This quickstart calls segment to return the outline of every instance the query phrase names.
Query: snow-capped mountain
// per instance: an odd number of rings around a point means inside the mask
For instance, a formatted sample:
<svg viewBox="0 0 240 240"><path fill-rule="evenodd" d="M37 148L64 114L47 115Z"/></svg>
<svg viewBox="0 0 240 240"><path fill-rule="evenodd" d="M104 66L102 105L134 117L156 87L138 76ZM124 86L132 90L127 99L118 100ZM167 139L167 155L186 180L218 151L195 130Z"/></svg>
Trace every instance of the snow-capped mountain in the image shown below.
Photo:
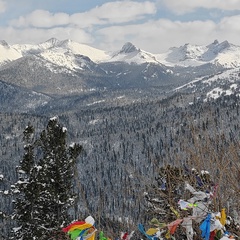
<svg viewBox="0 0 240 240"><path fill-rule="evenodd" d="M138 48L131 43L129 42L128 42L124 44L121 50L116 52L112 54L112 57L105 61L114 62L119 62L117 61L123 62L139 64L142 64L147 62L150 63L161 64L156 58L153 54L149 53Z"/></svg>
<svg viewBox="0 0 240 240"><path fill-rule="evenodd" d="M19 58L14 58L9 62L4 61L0 69L0 76L2 80L20 86L27 87L31 90L36 91L41 91L46 94L68 94L77 93L85 91L92 91L92 89L117 89L143 87L147 87L154 84L158 86L163 81L169 84L174 81L173 72L156 60L154 56L136 47L130 43L124 44L121 50L113 53L108 53L92 47L69 40L60 41L54 38L36 45L32 44L16 44L8 47L20 54Z"/></svg>
<svg viewBox="0 0 240 240"><path fill-rule="evenodd" d="M44 59L58 66L67 68L71 70L84 68L86 65L86 57L87 57L96 63L105 59L110 58L104 51L82 44L69 40L60 41L54 38L52 38L45 42L41 43L37 45L31 44L16 44L11 47L20 53L21 51L22 56L37 55L41 56Z"/></svg>
<svg viewBox="0 0 240 240"><path fill-rule="evenodd" d="M239 67L240 65L239 56L240 58L240 46L233 45L226 41L219 43L216 39L214 42L206 46L194 45L186 44L183 46L170 48L166 53L161 54L157 54L156 57L159 61L166 65L171 66L179 65L180 66L197 66L202 65L207 63L218 64L222 65L224 67L228 68Z"/></svg>
<svg viewBox="0 0 240 240"><path fill-rule="evenodd" d="M80 69L84 66L86 66L86 61L79 61L79 56L83 56L87 57L92 61L96 63L111 62L120 62L140 64L146 63L150 63L161 64L154 55L138 48L131 43L125 43L122 48L118 51L112 52L108 52L69 40L60 41L54 38L52 38L45 42L36 45L32 44L16 44L11 47L15 50L23 55L21 56L35 55L37 54L48 61L54 64L65 67L72 70Z"/></svg>
<svg viewBox="0 0 240 240"><path fill-rule="evenodd" d="M240 66L240 46L238 46L231 44L227 41L219 42L216 39L214 42L208 45L196 45L186 44L183 46L170 48L167 52L163 53L157 54L150 53L138 48L131 43L124 44L121 50L111 54L111 58L106 58L102 61L115 62L119 61L123 62L139 64L147 63L151 63L169 66L185 66L183 67L192 66L198 66L203 65L208 63L216 65L220 65L226 68L234 68Z"/></svg>
<svg viewBox="0 0 240 240"><path fill-rule="evenodd" d="M120 50L113 52L108 52L69 40L60 40L53 38L39 44L18 44L10 45L2 40L0 44L0 79L8 84L13 84L17 86L27 88L28 90L50 95L51 97L56 96L64 96L87 93L102 90L106 91L111 90L119 90L123 91L131 89L144 89L144 90L156 88L161 92L170 92L179 89L186 91L195 91L191 86L195 86L200 90L200 85L208 88L208 92L212 90L204 80L218 76L216 79L234 79L235 82L239 76L238 69L240 66L240 47L229 43L226 41L220 43L216 40L211 44L204 46L186 44L183 46L170 48L166 53L154 54L145 51L141 49L129 42L124 44ZM229 69L233 69L236 73L232 76Z"/></svg>
<svg viewBox="0 0 240 240"><path fill-rule="evenodd" d="M109 57L107 53L105 53L105 51L94 48L87 45L78 43L68 39L66 40L61 41L55 38L51 38L45 42L38 44L15 44L11 47L22 53L23 56L31 54L37 54L37 53L41 54L45 52L46 51L52 51L59 52L63 53L70 52L73 54L78 54L83 55L88 57L93 61L97 62L105 59Z"/></svg>
<svg viewBox="0 0 240 240"><path fill-rule="evenodd" d="M4 41L0 41L0 52L1 50L0 61L1 65L25 56L34 55L38 55L50 62L59 66L68 68L69 70L82 69L86 65L85 58L79 58L79 56L84 56L89 58L93 63L101 63L108 62L106 63L119 62L140 64L149 63L170 66L199 66L207 63L211 63L216 65L219 64L226 68L239 67L240 65L240 46L233 45L226 41L220 43L216 40L212 43L208 45L194 45L186 44L182 46L169 48L168 52L156 54L150 53L139 48L129 42L124 44L120 50L112 52L108 52L69 40L69 39L61 41L55 38L53 38L39 44L19 44L9 45Z"/></svg>

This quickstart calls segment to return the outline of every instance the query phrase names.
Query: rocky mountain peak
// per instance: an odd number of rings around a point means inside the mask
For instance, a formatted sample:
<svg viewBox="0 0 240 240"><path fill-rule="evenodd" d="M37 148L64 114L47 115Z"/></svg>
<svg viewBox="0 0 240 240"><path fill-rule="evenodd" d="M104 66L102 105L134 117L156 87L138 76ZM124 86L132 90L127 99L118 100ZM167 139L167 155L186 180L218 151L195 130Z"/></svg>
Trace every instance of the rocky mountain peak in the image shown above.
<svg viewBox="0 0 240 240"><path fill-rule="evenodd" d="M9 47L8 43L4 40L0 40L0 45L4 46L5 48L9 48Z"/></svg>
<svg viewBox="0 0 240 240"><path fill-rule="evenodd" d="M56 38L51 38L46 41L47 42L55 44L59 42L60 41Z"/></svg>
<svg viewBox="0 0 240 240"><path fill-rule="evenodd" d="M231 46L228 41L224 41L220 43L219 43L216 39L213 43L207 46L208 50L205 53L203 57L204 58L209 55L213 54L214 56L218 56L217 55L225 50L229 49ZM207 58L208 60L208 57Z"/></svg>
<svg viewBox="0 0 240 240"><path fill-rule="evenodd" d="M44 48L49 48L54 47L58 45L60 41L58 39L54 38L51 38L45 42L41 43L40 46L42 46Z"/></svg>
<svg viewBox="0 0 240 240"><path fill-rule="evenodd" d="M121 53L130 53L139 51L140 50L136 48L132 43L128 42L124 44L120 52Z"/></svg>
<svg viewBox="0 0 240 240"><path fill-rule="evenodd" d="M219 44L219 51L221 51L230 47L230 44L227 40Z"/></svg>

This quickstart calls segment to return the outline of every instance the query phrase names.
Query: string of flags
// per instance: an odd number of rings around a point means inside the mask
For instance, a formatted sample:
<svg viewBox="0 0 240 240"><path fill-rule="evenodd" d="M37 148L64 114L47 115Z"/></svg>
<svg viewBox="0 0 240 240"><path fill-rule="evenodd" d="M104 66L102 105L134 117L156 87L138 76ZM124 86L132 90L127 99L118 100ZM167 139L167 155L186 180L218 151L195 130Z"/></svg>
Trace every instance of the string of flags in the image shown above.
<svg viewBox="0 0 240 240"><path fill-rule="evenodd" d="M165 238L168 239L175 239L173 236L179 225L180 225L186 229L187 240L192 240L194 236L194 232L192 226L192 221L194 218L190 216L182 219L178 219L168 224L159 221L154 217L149 223L155 226L146 230L142 224L138 224L138 229L147 239L152 240L157 240ZM201 236L204 240L211 240L218 239L222 240L235 239L230 233L224 230L224 225L226 222L226 218L225 209L222 209L221 213L213 214L215 213L208 213L206 218L204 219L199 227L202 233ZM68 233L71 239L72 240L94 240L97 230L94 225L94 219L90 216L83 221L75 221L65 228L63 228L63 232ZM130 234L126 232L122 232L120 239L123 240L130 240L135 232L133 230ZM103 231L100 231L98 240L111 240L111 238L105 237Z"/></svg>
<svg viewBox="0 0 240 240"><path fill-rule="evenodd" d="M71 240L94 240L96 235L96 232L97 230L95 226L95 221L93 217L92 216L88 216L84 221L75 221L66 227L62 229L62 231L68 234ZM126 232L122 232L121 235L121 240L130 240L132 237L134 233L134 231L133 230L130 234ZM105 236L103 231L100 231L99 234L98 239L101 240L110 240L112 239Z"/></svg>
<svg viewBox="0 0 240 240"><path fill-rule="evenodd" d="M234 236L225 230L226 218L227 218L224 207L221 212L215 213L211 213L208 208L212 200L216 196L215 192L217 188L215 185L213 193L208 193L201 191L196 191L190 184L186 183L185 188L189 190L193 194L192 198L185 201L181 199L178 201L179 209L184 210L192 209L192 215L187 217L181 218L179 212L172 207L170 208L178 218L172 222L168 223L164 223L160 222L154 217L149 223L155 227L153 228L149 228L146 232L143 225L139 223L138 227L139 231L149 239L151 240L164 239L175 239L174 234L179 225L185 228L187 240L193 240L194 236L193 226L193 220L200 224L201 236L204 240L212 240L216 239L215 237L220 240L235 239Z"/></svg>
<svg viewBox="0 0 240 240"><path fill-rule="evenodd" d="M68 233L69 237L70 235L71 240L84 240L86 239L93 240L95 239L95 235L97 230L94 225L95 223L95 221L93 217L92 216L88 216L84 221L76 221L72 223L66 227L62 229L64 231L62 232ZM102 238L101 240L103 240Z"/></svg>
<svg viewBox="0 0 240 240"><path fill-rule="evenodd" d="M208 208L213 199L216 195L216 191L217 187L215 185L213 193L208 193L201 191L196 191L190 184L186 183L185 188L189 190L192 194L194 196L186 201L181 199L178 202L179 208L184 211L192 208L192 215L186 217L180 218L180 213L175 209L171 206L170 208L175 215L177 219L169 223L159 222L155 217L150 221L150 225L154 226L145 231L143 224L138 224L138 229L146 238L150 240L175 239L174 235L177 229L181 225L185 229L185 233L188 240L193 240L194 237L193 222L199 223L199 228L201 232L201 237L205 240L215 240L213 239L225 240L229 239L236 240L232 234L226 231L225 225L227 217L224 207L220 212L214 213L210 212ZM66 233L67 233L72 240L94 240L96 235L97 230L95 226L95 221L92 216L88 216L84 221L76 221L72 223L66 227L61 230ZM121 237L117 240L130 240L135 232L133 230L130 234L126 232L121 232ZM104 235L103 231L100 231L98 238L100 240L112 240Z"/></svg>

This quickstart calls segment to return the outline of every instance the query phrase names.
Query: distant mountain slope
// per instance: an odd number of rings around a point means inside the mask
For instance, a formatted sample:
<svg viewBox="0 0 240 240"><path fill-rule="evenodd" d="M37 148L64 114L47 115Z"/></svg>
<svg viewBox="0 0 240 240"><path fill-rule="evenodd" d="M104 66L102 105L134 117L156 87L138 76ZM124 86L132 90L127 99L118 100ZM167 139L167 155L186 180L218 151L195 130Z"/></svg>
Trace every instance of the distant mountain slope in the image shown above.
<svg viewBox="0 0 240 240"><path fill-rule="evenodd" d="M208 75L204 77L200 77L195 79L194 80L175 89L174 90L174 91L189 92L195 93L196 95L200 95L204 96L205 101L212 98L212 99L216 99L222 97L220 96L231 95L240 96L240 70L238 69L228 69L230 70L223 71L218 73L214 75Z"/></svg>
<svg viewBox="0 0 240 240"><path fill-rule="evenodd" d="M112 54L111 58L105 61L112 62L119 62L133 63L137 64L150 63L161 64L156 58L153 54L146 52L138 48L131 43L129 42L125 44L124 44L121 50L113 53Z"/></svg>
<svg viewBox="0 0 240 240"><path fill-rule="evenodd" d="M51 52L53 51L59 53L66 53L68 52L73 54L82 55L89 57L91 60L96 62L101 61L109 57L108 54L101 50L82 44L72 41L68 39L63 41L61 41L55 38L54 38L47 40L48 41L36 45L34 44L14 44L12 47L17 51L22 52L23 56L34 54L44 54L45 50L47 52Z"/></svg>
<svg viewBox="0 0 240 240"><path fill-rule="evenodd" d="M166 65L170 65L171 66L175 65L184 66L195 66L205 64L207 63L220 64L224 67L229 68L236 67L240 67L240 47L235 45L231 44L227 41L220 43L216 40L211 44L204 46L186 44L183 46L170 48L166 53L161 54L157 54L156 57L159 61Z"/></svg>
<svg viewBox="0 0 240 240"><path fill-rule="evenodd" d="M11 84L15 84L19 86L24 87L30 90L41 92L48 94L55 94L63 92L61 91L71 90L77 83L68 84L68 79L71 79L72 82L76 82L76 76L72 74L69 70L65 68L61 68L58 66L48 62L38 56L27 56L16 60L5 66L0 69L0 76L2 80Z"/></svg>
<svg viewBox="0 0 240 240"><path fill-rule="evenodd" d="M81 97L94 92L104 91L124 91L133 93L138 91L147 92L148 97L152 91L158 91L159 95L166 94L176 91L182 91L197 94L201 93L202 97L207 97L208 93L212 91L223 83L229 83L229 87L236 83L238 90L238 84L240 61L240 47L231 44L226 41L220 43L216 40L211 44L204 46L186 44L183 46L170 48L169 51L163 54L153 54L145 51L137 47L131 43L125 43L120 50L113 52L107 52L82 44L69 40L60 40L53 38L45 42L38 44L20 44L10 45L2 40L0 44L0 79L7 84L12 84L21 87L27 91L32 91L58 98L63 97L68 99L77 95ZM214 79L214 84L206 83L205 79ZM235 72L234 77L229 69ZM92 101L96 102L98 101L95 97ZM66 105L69 103L64 100ZM85 104L92 104L88 102Z"/></svg>
<svg viewBox="0 0 240 240"><path fill-rule="evenodd" d="M208 45L194 45L188 44L178 47L173 47L164 53L150 53L139 48L129 42L124 44L121 49L113 52L108 52L88 46L88 45L78 43L68 39L62 41L53 38L38 44L18 44L10 45L4 41L1 41L0 46L0 51L6 54L1 54L0 60L0 64L6 63L10 60L14 60L23 56L34 55L39 54L45 59L53 63L73 69L80 67L76 63L75 56L83 56L87 57L96 63L109 62L122 62L139 64L148 63L163 64L169 66L173 66L177 65L182 66L193 66L205 64L207 63L220 64L225 67L236 67L240 66L239 55L240 57L240 46L233 45L227 41L219 42L216 40L212 43Z"/></svg>
<svg viewBox="0 0 240 240"><path fill-rule="evenodd" d="M33 111L35 108L46 105L51 99L50 97L42 94L36 93L38 92L29 91L23 88L5 83L0 80L0 112L24 112Z"/></svg>

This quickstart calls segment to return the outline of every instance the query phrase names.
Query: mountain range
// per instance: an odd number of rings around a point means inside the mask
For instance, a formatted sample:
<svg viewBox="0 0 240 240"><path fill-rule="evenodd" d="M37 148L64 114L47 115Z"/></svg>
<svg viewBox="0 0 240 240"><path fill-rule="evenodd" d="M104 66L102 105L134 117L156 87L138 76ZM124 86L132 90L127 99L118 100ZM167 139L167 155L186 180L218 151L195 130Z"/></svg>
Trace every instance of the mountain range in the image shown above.
<svg viewBox="0 0 240 240"><path fill-rule="evenodd" d="M75 42L68 39L63 41L53 38L39 44L16 44L10 45L4 40L0 41L0 70L1 92L1 109L7 109L19 111L32 111L50 104L57 99L64 99L65 105L71 105L72 98L80 97L85 99L85 106L98 102L119 102L120 97L123 104L129 101L135 101L141 99L146 95L150 97L171 94L177 91L184 91L191 92L206 98L218 96L213 92L224 94L238 91L239 86L238 81L240 62L240 47L225 41L220 43L216 40L211 44L204 46L186 44L179 47L172 47L165 53L155 54L142 50L129 42L124 44L120 50L113 52L108 52ZM115 92L109 101L103 95L107 92ZM6 96L11 96L11 100L17 103L10 107ZM131 93L127 99L122 97L126 91ZM25 99L20 96L23 92L28 94ZM96 100L96 94L101 96ZM14 87L15 93L11 92Z"/></svg>
<svg viewBox="0 0 240 240"><path fill-rule="evenodd" d="M120 50L113 52L108 52L69 40L69 39L61 41L57 39L53 38L39 44L16 44L10 45L4 40L0 41L0 48L1 52L0 65L3 65L11 61L16 60L22 57L37 55L50 62L53 64L73 70L84 69L84 59L79 58L79 56L84 56L95 63L118 62L124 62L138 64L148 63L163 64L167 66L191 66L202 65L207 63L220 64L226 67L238 67L239 65L240 46L233 45L226 41L220 43L216 40L212 43L206 46L185 44L184 46L170 48L166 53L155 54L147 52L138 48L129 42L125 43Z"/></svg>

